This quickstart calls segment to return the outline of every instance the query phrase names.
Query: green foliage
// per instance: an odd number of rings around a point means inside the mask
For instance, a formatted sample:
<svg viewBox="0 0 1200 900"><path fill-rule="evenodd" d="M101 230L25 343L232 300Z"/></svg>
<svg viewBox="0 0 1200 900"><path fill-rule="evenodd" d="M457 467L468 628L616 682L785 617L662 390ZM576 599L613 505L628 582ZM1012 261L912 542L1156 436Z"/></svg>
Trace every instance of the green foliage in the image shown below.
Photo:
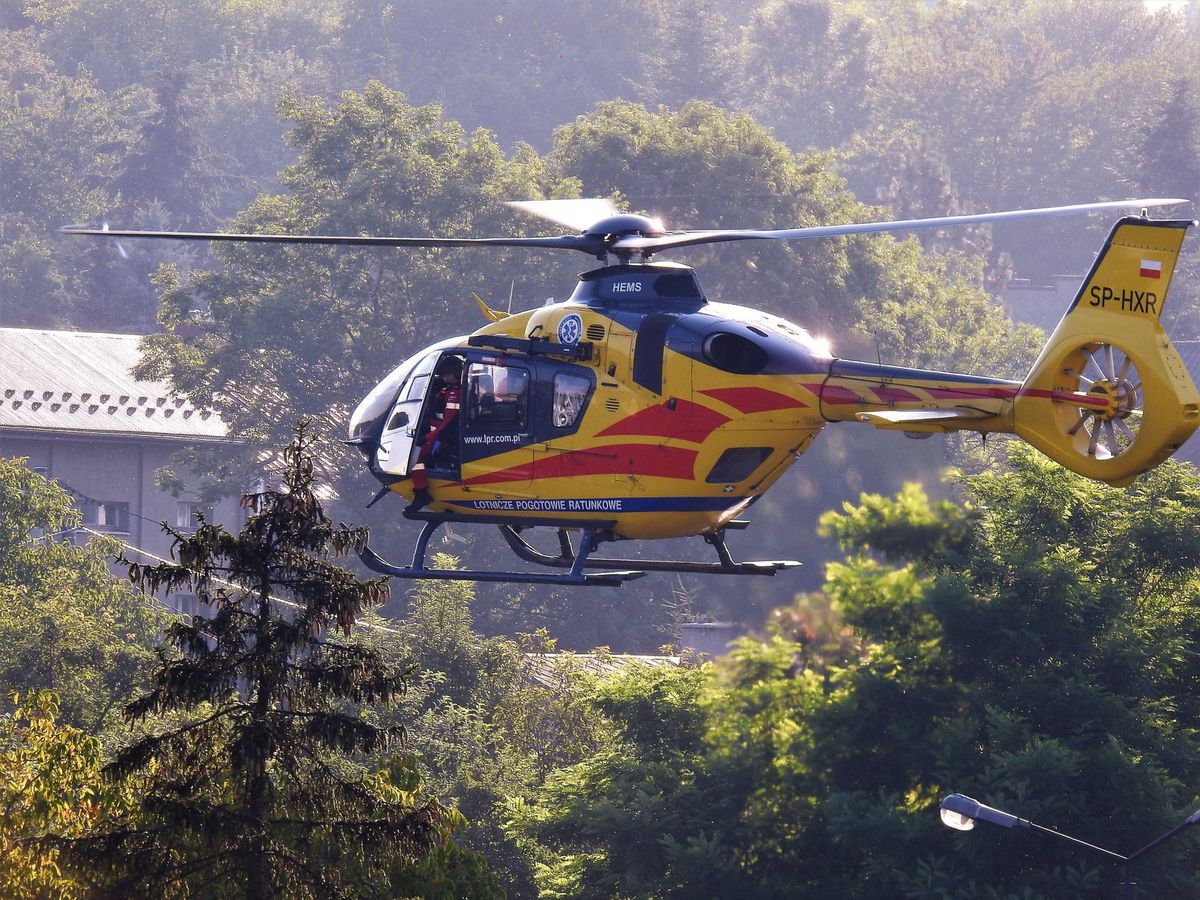
<svg viewBox="0 0 1200 900"><path fill-rule="evenodd" d="M61 247L51 236L51 230L62 224L101 217L114 194L108 182L126 136L127 102L115 102L102 92L86 70L75 77L60 73L29 33L0 30L0 83L10 101L0 107L0 175L6 187L0 203L0 320L5 325L87 324L104 318L113 323L121 321L122 311L99 295L101 310L87 307L81 301L99 274L94 267L108 256L98 253L98 248L81 245Z"/></svg>
<svg viewBox="0 0 1200 900"><path fill-rule="evenodd" d="M756 3L747 28L743 28L742 71L733 88L739 96L732 106L749 111L759 121L771 127L780 139L796 150L812 147L820 149L838 147L868 120L870 92L864 89L874 75L873 25L849 4L818 0Z"/></svg>
<svg viewBox="0 0 1200 900"><path fill-rule="evenodd" d="M1016 0L987 4L951 3L929 4L899 0L866 6L877 42L870 74L871 112L859 133L849 168L859 174L920 136L923 153L945 161L953 194L965 212L1076 201L1080 198L1128 196L1141 168L1139 130L1130 120L1157 113L1156 99L1165 98L1177 58L1193 52L1180 16L1153 16L1143 6L1092 0L1064 3L1047 0ZM1017 258L1019 274L1039 279L1066 271L1086 271L1101 234L1076 225L1064 233L1036 223L1021 223L1019 227L995 228L997 249ZM885 166L874 176L850 178L862 195L894 193L895 166ZM934 216L943 210L924 208L921 213Z"/></svg>
<svg viewBox="0 0 1200 900"><path fill-rule="evenodd" d="M12 709L0 718L0 807L5 813L0 819L0 893L14 900L53 898L59 900L85 896L84 884L61 867L58 848L42 839L48 834L69 838L81 837L110 817L119 815L133 804L129 788L106 781L101 774L103 759L99 740L58 720L58 700L52 692L38 691L26 694L11 694Z"/></svg>
<svg viewBox="0 0 1200 900"><path fill-rule="evenodd" d="M1089 484L1027 450L1016 450L1011 471L965 478L969 512L930 505L912 491L895 502L869 498L863 507L825 520L847 548L909 563L900 569L858 555L830 571L830 597L869 643L865 661L842 672L821 721L817 748L830 772L831 836L844 848L871 839L871 853L854 853L872 876L915 887L931 870L914 877L911 858L938 853L941 890L965 889L969 880L1053 896L1066 870L1096 863L1050 841L985 842L937 834L932 810L941 795L955 789L1104 845L1128 851L1170 824L1193 799L1187 785L1198 761L1189 738L1200 724L1200 713L1181 680L1195 662L1185 645L1198 615L1196 579L1200 558L1185 540L1200 514L1200 482L1177 467L1165 467L1125 491ZM1191 892L1182 843L1163 849L1153 879L1164 892ZM1078 874L1080 894L1095 897L1109 880ZM864 781L863 770L882 757L890 764Z"/></svg>
<svg viewBox="0 0 1200 900"><path fill-rule="evenodd" d="M166 636L178 655L163 654L150 691L125 707L126 718L135 723L166 714L119 752L107 771L114 777L144 776L136 814L80 839L69 848L107 889L143 893L222 891L263 898L283 891L290 896L353 894L421 856L441 841L459 817L421 793L411 771L401 761L373 772L354 762L356 753L381 753L402 728L381 728L358 712L363 704L386 704L402 697L407 673L347 637L361 611L382 601L385 591L380 581L361 581L327 559L366 537L360 530L332 526L313 494L312 440L302 424L286 452L282 487L248 497L252 514L239 536L205 523L192 536L174 532L173 563L131 568L131 578L151 590L188 588L210 612L171 624Z"/></svg>
<svg viewBox="0 0 1200 900"><path fill-rule="evenodd" d="M408 746L432 792L454 804L467 820L454 836L456 845L482 854L511 896L530 896L536 891L530 861L500 825L511 798L534 798L549 770L573 763L594 750L606 732L596 711L584 707L582 685L588 680L569 656L560 660L550 687L531 678L534 661L524 655L554 652L554 642L546 634L527 636L522 645L504 638L485 638L472 629L472 606L476 601L472 584L465 582L422 582L409 593L402 617L371 621L370 642L389 658L415 665L413 687L397 714L412 723ZM433 563L442 568L457 567L457 559L440 553Z"/></svg>
<svg viewBox="0 0 1200 900"><path fill-rule="evenodd" d="M193 274L186 282L168 271L162 274L164 334L149 339L143 375L166 376L198 402L216 404L233 431L256 442L279 441L283 424L299 415L329 416L341 425L346 414L383 372L475 311L449 298L466 298L462 284L480 283L473 275L495 262L474 258L464 273L460 255L435 251L389 254L246 245L219 249L223 270ZM346 92L337 108L292 94L282 100L279 111L293 126L289 138L300 158L281 175L287 194L261 197L239 218L238 228L248 231L352 233L478 233L496 230L499 198L541 194L542 164L529 151L518 151L508 162L488 133L465 134L459 123L445 121L437 108L408 106L402 95L374 82L361 93Z"/></svg>
<svg viewBox="0 0 1200 900"><path fill-rule="evenodd" d="M577 764L552 773L534 802L518 802L511 805L509 828L534 857L538 887L544 897L667 896L676 884L693 873L711 895L727 897L725 872L706 864L715 854L704 854L705 841L719 841L727 809L712 785L697 782L703 719L695 703L704 682L701 669L634 669L611 679L594 683L587 701L611 721L617 740ZM667 725L675 730L665 739Z"/></svg>
<svg viewBox="0 0 1200 900"><path fill-rule="evenodd" d="M1191 688L1197 663L1192 637L1200 624L1200 554L1193 539L1200 522L1200 479L1180 466L1166 466L1123 491L1085 482L1030 451L1015 451L1010 471L964 477L965 506L931 502L915 487L890 500L875 495L823 520L851 555L828 572L826 633L851 625L858 641L829 656L776 636L765 642L744 640L712 670L668 677L697 680L688 725L675 718L677 694L656 689L657 674L643 673L604 687L590 702L603 704L619 742L551 775L539 799L513 807L510 826L539 862L538 885L551 896L692 896L706 893L760 897L1021 897L1108 896L1116 877L1104 860L1033 832L952 834L937 823L940 797L955 790L1118 851L1131 852L1194 809L1200 711ZM1144 890L1181 897L1196 892L1193 844L1181 839L1161 847L1136 874ZM655 738L661 721L675 721L678 737L664 754ZM810 597L792 621L813 623ZM638 851L654 846L653 862Z"/></svg>
<svg viewBox="0 0 1200 900"><path fill-rule="evenodd" d="M80 547L71 542L80 518L67 492L26 467L22 460L0 459L0 690L24 692L50 689L57 693L56 716L63 722L97 734L117 724L119 707L128 700L154 660L152 649L168 618L160 607L110 575L106 562L118 549L108 538L89 539Z"/></svg>

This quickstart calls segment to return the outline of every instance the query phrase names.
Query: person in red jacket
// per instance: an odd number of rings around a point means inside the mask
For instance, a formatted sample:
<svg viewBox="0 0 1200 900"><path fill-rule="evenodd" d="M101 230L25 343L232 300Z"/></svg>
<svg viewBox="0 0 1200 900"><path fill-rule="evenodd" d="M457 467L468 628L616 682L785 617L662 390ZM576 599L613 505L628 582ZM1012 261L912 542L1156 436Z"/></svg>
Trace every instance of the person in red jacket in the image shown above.
<svg viewBox="0 0 1200 900"><path fill-rule="evenodd" d="M458 416L461 404L462 359L449 355L439 362L435 373L434 394L427 424L427 433L421 441L419 454L411 472L414 490L413 500L405 509L405 513L415 513L433 501L428 489L426 466L432 457L450 455L457 448L458 430Z"/></svg>

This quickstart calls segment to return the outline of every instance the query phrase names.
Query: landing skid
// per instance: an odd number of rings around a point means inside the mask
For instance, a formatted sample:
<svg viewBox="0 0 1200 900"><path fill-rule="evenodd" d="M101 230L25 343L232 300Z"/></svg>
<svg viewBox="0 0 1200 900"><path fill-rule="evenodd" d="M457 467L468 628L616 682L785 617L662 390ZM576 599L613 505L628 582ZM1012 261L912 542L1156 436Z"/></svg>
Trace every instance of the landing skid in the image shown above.
<svg viewBox="0 0 1200 900"><path fill-rule="evenodd" d="M412 562L409 566L398 566L388 563L366 545L357 548L358 557L370 570L395 577L411 579L458 580L489 582L600 586L619 586L626 581L644 576L646 571L616 571L601 573L586 573L582 570L588 562L589 554L597 548L600 542L594 529L584 528L579 549L568 563L569 572L564 574L459 570L428 568L423 561L430 540L444 519L431 519L426 522L417 541Z"/></svg>
<svg viewBox="0 0 1200 900"><path fill-rule="evenodd" d="M620 559L589 557L586 565L596 568L617 569L632 566L644 571L672 572L705 574L756 575L774 575L777 571L799 567L801 562L793 560L782 560L738 562L734 560L725 542L723 529L703 536L704 540L716 550L719 562L709 563L667 560ZM570 568L578 557L578 551L573 550L568 532L559 528L560 556L553 556L540 552L520 536L521 527L503 524L498 527L506 541L517 556L529 562L549 567ZM586 532L581 547L587 544L589 539Z"/></svg>

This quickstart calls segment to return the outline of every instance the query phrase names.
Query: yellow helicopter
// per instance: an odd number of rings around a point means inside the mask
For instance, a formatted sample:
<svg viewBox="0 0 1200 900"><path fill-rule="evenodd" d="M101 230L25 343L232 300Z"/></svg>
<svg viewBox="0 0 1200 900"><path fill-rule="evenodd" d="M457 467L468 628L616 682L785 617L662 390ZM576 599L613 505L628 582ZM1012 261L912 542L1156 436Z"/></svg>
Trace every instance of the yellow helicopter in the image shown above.
<svg viewBox="0 0 1200 900"><path fill-rule="evenodd" d="M1119 487L1168 458L1200 424L1200 395L1159 321L1189 220L1151 220L1148 209L1187 201L1154 198L926 219L771 230L668 231L657 219L621 212L605 200L523 201L511 205L569 228L576 233L536 238L410 238L121 231L70 226L64 232L100 236L374 246L501 246L582 251L603 264L582 274L570 298L516 314L494 310L475 297L487 321L477 332L436 342L399 365L370 392L350 417L349 436L384 489L412 500L404 515L425 522L409 565L392 565L364 546L359 555L375 571L399 577L615 585L652 571L769 575L800 564L794 560L735 561L725 543L725 532L749 525L744 515L832 421L857 421L918 436L959 430L1016 434L1070 470ZM1070 215L1117 209L1141 209L1117 221L1073 301L1023 382L838 359L802 328L758 310L708 301L692 267L652 259L663 251L714 242L806 239ZM496 524L517 557L548 569L543 572L444 570L425 565L427 545L438 528L448 522ZM716 562L616 559L595 555L606 541L699 536L715 549ZM558 531L558 555L538 551L521 533L537 526Z"/></svg>

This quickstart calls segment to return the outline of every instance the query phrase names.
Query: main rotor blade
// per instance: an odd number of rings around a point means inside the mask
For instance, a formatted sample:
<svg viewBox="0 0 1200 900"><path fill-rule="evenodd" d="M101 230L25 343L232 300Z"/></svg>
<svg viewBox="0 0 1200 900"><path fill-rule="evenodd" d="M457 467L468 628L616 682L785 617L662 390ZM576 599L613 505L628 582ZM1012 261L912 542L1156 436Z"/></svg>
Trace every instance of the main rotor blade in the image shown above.
<svg viewBox="0 0 1200 900"><path fill-rule="evenodd" d="M605 218L617 215L621 213L612 202L605 198L579 198L575 199L513 201L506 201L505 205L566 227L576 232L586 232L591 225Z"/></svg>
<svg viewBox="0 0 1200 900"><path fill-rule="evenodd" d="M856 234L892 232L1023 219L1065 216L1104 210L1160 207L1190 202L1182 199L1146 198L969 215L772 230L726 230L680 231L652 237L629 235L613 238L589 230L596 222L590 215L602 213L601 218L617 212L609 201L601 199L558 201L517 201L510 205L575 227L586 220L581 234L552 237L498 237L478 238L400 237L118 230L72 225L59 228L60 233L112 238L129 238L374 247L458 247L487 246L581 251L603 260L609 252L625 258L639 252L645 259L662 250L701 244L747 240L793 240Z"/></svg>
<svg viewBox="0 0 1200 900"><path fill-rule="evenodd" d="M990 213L917 219L771 230L719 230L675 232L658 237L623 236L609 245L609 250L653 253L668 249L700 244L745 240L794 240L846 235L903 231L987 223L1012 220L1066 216L1104 210L1169 206L1189 202L1183 199L1150 198L1100 202L1032 209L1022 209Z"/></svg>
<svg viewBox="0 0 1200 900"><path fill-rule="evenodd" d="M59 233L112 238L137 238L183 240L199 240L217 242L244 242L372 247L401 247L405 246L440 247L490 246L578 250L592 254L603 252L603 242L593 237L581 235L566 235L558 237L468 238L349 236L198 232L119 230L71 225L59 228Z"/></svg>

